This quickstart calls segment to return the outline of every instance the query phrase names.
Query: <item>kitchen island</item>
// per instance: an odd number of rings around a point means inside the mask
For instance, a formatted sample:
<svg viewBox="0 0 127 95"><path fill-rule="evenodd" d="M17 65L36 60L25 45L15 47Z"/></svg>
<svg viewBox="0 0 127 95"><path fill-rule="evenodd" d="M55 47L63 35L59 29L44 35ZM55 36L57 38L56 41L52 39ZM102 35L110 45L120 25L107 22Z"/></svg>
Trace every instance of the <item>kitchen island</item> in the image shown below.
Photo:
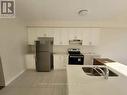
<svg viewBox="0 0 127 95"><path fill-rule="evenodd" d="M83 66L68 65L67 68L67 73L68 89L68 95L127 95L127 77L123 75L117 71L116 71L113 69L109 67L108 68L120 76L114 77L109 77L108 79L104 79L104 77L102 76L90 76L85 73L82 69ZM89 67L89 65L88 65L84 67Z"/></svg>

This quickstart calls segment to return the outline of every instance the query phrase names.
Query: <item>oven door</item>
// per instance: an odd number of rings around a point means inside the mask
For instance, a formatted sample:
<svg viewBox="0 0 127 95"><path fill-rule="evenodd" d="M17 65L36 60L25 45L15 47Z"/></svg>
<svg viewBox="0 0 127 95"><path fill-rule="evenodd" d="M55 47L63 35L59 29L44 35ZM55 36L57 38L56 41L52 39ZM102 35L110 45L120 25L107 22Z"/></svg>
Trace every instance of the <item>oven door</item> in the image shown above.
<svg viewBox="0 0 127 95"><path fill-rule="evenodd" d="M82 55L69 55L69 65L83 65L84 63L84 56Z"/></svg>

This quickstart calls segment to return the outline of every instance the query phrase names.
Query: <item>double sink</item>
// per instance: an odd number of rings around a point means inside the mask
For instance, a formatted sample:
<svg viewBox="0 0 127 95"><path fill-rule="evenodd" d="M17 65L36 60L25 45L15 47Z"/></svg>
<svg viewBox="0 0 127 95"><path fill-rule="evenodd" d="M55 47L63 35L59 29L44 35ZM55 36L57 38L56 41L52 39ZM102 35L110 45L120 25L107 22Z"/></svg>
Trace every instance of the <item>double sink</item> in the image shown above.
<svg viewBox="0 0 127 95"><path fill-rule="evenodd" d="M103 71L105 73L106 68L108 71L108 77L117 77L118 75L111 70L105 67L99 67L99 69L94 67L95 66L91 67L82 67L83 70L87 75L92 76L102 76Z"/></svg>

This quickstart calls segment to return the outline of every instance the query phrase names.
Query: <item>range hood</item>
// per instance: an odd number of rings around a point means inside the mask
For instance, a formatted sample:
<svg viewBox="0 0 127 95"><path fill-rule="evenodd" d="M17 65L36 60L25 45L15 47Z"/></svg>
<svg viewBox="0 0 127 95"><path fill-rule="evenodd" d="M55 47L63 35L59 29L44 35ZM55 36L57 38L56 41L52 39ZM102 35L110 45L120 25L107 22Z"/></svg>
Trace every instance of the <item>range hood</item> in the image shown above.
<svg viewBox="0 0 127 95"><path fill-rule="evenodd" d="M78 39L72 39L74 40L69 40L69 44L72 45L82 45L82 40Z"/></svg>

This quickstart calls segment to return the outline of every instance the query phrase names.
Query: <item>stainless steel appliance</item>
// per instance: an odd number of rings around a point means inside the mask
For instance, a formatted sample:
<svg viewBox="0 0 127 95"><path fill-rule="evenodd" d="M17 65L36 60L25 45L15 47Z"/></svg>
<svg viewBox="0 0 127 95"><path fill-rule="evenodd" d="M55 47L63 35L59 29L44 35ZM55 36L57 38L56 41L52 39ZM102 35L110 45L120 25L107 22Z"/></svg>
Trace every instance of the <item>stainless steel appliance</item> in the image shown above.
<svg viewBox="0 0 127 95"><path fill-rule="evenodd" d="M70 48L72 49L68 49L69 56L69 60L68 64L71 65L83 65L84 63L84 55L82 54L81 53L79 49L77 48Z"/></svg>
<svg viewBox="0 0 127 95"><path fill-rule="evenodd" d="M69 44L72 45L82 45L82 40L78 39L72 39L74 40L69 40Z"/></svg>
<svg viewBox="0 0 127 95"><path fill-rule="evenodd" d="M38 40L36 42L36 71L41 72L51 71L52 68L53 70L53 38L51 37L40 37L42 38L38 38Z"/></svg>
<svg viewBox="0 0 127 95"><path fill-rule="evenodd" d="M0 89L2 89L5 85L5 83L3 71L1 60L1 57L0 59Z"/></svg>

